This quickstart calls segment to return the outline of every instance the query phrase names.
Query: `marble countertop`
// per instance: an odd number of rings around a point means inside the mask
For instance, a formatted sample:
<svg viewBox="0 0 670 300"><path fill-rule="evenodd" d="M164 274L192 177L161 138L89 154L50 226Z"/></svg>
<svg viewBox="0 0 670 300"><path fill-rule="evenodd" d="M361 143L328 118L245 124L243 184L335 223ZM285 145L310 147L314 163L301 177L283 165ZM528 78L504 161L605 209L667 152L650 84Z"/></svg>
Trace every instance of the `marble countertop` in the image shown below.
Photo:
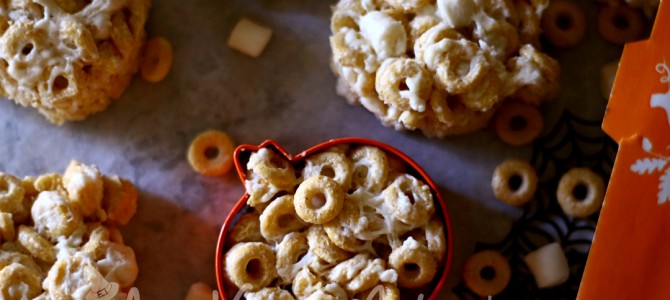
<svg viewBox="0 0 670 300"><path fill-rule="evenodd" d="M164 81L154 84L135 78L123 96L105 111L86 120L58 127L50 124L34 111L0 100L0 170L20 176L63 171L71 159L98 166L103 173L117 174L133 181L141 192L138 212L130 224L122 229L126 240L136 251L140 272L136 285L144 299L183 299L189 286L198 280L215 286L214 253L220 227L230 209L245 191L234 172L218 179L195 174L186 160L186 150L191 139L201 131L211 128L227 131L237 143L256 144L272 138L294 154L330 138L353 136L372 138L391 145L406 153L421 165L440 187L450 212L454 230L454 261L444 296L460 279L458 274L464 260L474 251L476 242L496 242L507 234L513 222L523 211L505 205L495 199L490 187L491 174L497 164L509 157L529 158L530 147L510 147L499 141L491 130L441 140L429 139L417 133L398 132L385 127L370 113L361 107L351 106L335 93L335 78L328 67L330 6L336 1L290 0L257 0L195 1L163 0L154 2L147 27L150 36L163 35L173 44L175 57L172 70ZM602 118L606 102L597 90L600 66L617 58L621 49L607 44L597 36L596 18L588 18L587 40L573 49L549 52L562 63L562 89L559 99L543 107L547 129L556 121L564 107L584 118L595 120ZM273 28L274 34L265 52L257 59L250 58L227 47L226 43L233 26L242 17L249 17ZM595 15L595 4L590 1L581 3L589 14Z"/></svg>

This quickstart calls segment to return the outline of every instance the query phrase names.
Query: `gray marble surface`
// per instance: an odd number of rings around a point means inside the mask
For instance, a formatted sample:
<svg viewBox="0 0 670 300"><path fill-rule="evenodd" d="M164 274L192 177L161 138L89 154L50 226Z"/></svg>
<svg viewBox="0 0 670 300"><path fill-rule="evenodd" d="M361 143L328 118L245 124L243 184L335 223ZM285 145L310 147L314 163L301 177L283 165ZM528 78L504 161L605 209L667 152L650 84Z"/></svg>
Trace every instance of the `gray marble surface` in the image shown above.
<svg viewBox="0 0 670 300"><path fill-rule="evenodd" d="M136 284L143 299L183 299L189 286L198 280L214 285L214 250L220 226L232 206L243 193L243 187L233 172L221 178L209 178L194 173L184 157L190 141L198 132L211 128L227 131L237 143L257 144L266 139L275 139L293 154L331 138L350 136L373 138L396 147L416 160L440 187L449 208L454 230L454 262L444 294L447 299L449 288L457 283L463 260L473 252L476 241L495 242L507 234L513 220L521 214L521 210L507 206L494 199L490 186L490 175L497 164L509 157L528 158L531 149L510 147L499 141L491 130L442 140L432 140L415 133L397 132L382 126L372 114L359 107L350 106L335 93L335 78L328 68L330 0L246 0L206 1L154 0L147 28L149 35L165 36L173 45L176 58L169 77L157 84L150 84L136 77L124 95L104 112L83 121L58 127L51 125L35 112L6 101L0 101L0 170L21 176L63 171L71 159L99 166L103 173L111 173L130 178L141 192L137 215L123 231L126 241L136 250L141 272ZM573 49L551 52L563 63L561 98L543 108L549 128L564 106L581 116L592 119L601 118L606 104L597 87L599 67L618 56L620 49L598 39L595 18L589 18L587 40ZM234 24L244 15L274 28L274 34L265 52L256 60L229 49L225 44ZM581 4L592 17L596 9L593 2L584 0Z"/></svg>

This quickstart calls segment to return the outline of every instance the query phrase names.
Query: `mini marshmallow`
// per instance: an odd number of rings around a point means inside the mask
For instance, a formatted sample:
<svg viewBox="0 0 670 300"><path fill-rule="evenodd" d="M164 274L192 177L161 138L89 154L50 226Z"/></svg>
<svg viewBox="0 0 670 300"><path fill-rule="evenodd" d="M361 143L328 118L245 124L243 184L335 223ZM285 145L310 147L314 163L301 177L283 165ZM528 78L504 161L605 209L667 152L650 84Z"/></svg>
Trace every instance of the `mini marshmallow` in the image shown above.
<svg viewBox="0 0 670 300"><path fill-rule="evenodd" d="M377 11L373 11L361 18L359 24L362 35L371 42L372 46L379 58L395 57L400 56L406 52L407 40L407 35L401 22L394 19L385 13Z"/></svg>
<svg viewBox="0 0 670 300"><path fill-rule="evenodd" d="M243 17L234 28L228 41L228 46L254 58L259 56L266 47L270 40L272 35L272 29L259 25Z"/></svg>
<svg viewBox="0 0 670 300"><path fill-rule="evenodd" d="M565 282L569 277L569 266L564 253L559 243L555 242L540 248L524 257L524 259L534 277L539 288L546 288L556 286Z"/></svg>

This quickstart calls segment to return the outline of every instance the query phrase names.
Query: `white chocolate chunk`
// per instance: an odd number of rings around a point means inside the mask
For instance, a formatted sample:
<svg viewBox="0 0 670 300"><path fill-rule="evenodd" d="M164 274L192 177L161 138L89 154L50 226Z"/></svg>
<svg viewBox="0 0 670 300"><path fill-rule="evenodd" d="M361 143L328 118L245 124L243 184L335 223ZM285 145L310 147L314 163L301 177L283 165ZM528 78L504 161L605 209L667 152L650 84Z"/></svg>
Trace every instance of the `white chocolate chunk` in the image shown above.
<svg viewBox="0 0 670 300"><path fill-rule="evenodd" d="M243 17L234 28L228 41L228 46L243 53L252 57L258 57L266 47L270 40L272 35L272 29L259 25Z"/></svg>
<svg viewBox="0 0 670 300"><path fill-rule="evenodd" d="M564 253L559 243L555 242L544 246L528 254L524 259L534 277L539 288L546 288L559 285L565 282L569 277L569 266Z"/></svg>
<svg viewBox="0 0 670 300"><path fill-rule="evenodd" d="M407 40L407 36L402 23L392 18L383 12L373 11L361 18L359 24L361 33L371 44L380 59L400 56L406 52Z"/></svg>

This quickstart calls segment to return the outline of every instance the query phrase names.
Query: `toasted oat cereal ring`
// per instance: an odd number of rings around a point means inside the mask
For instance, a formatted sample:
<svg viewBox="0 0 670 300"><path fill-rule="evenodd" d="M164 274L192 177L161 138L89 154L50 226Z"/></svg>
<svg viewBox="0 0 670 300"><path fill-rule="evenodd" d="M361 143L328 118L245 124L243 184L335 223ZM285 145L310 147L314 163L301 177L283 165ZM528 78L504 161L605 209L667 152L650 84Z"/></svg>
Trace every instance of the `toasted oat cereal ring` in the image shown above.
<svg viewBox="0 0 670 300"><path fill-rule="evenodd" d="M14 222L12 218L12 214L3 212L0 212L0 240L4 242L14 241L16 237Z"/></svg>
<svg viewBox="0 0 670 300"><path fill-rule="evenodd" d="M168 74L172 65L173 59L173 50L171 45L167 40L162 37L155 37L148 40L146 44L140 68L140 72L144 80L154 83L162 81Z"/></svg>
<svg viewBox="0 0 670 300"><path fill-rule="evenodd" d="M540 16L537 11L537 10L532 4L525 1L514 1L516 9L516 13L518 18L518 22L519 38L521 44L536 44L541 31L540 28Z"/></svg>
<svg viewBox="0 0 670 300"><path fill-rule="evenodd" d="M379 276L385 269L385 262L380 259L373 259L369 254L361 253L348 260L340 263L330 270L327 279L331 282L338 283L351 295L358 293L371 288L379 282Z"/></svg>
<svg viewBox="0 0 670 300"><path fill-rule="evenodd" d="M307 233L307 238L309 247L314 254L321 259L331 264L335 264L345 260L351 257L350 253L338 247L331 241L321 225L313 225L308 228Z"/></svg>
<svg viewBox="0 0 670 300"><path fill-rule="evenodd" d="M501 94L503 91L503 84L497 72L492 69L490 69L482 78L477 88L468 91L459 95L462 104L469 109L475 112L483 112L491 110L501 101L504 99Z"/></svg>
<svg viewBox="0 0 670 300"><path fill-rule="evenodd" d="M436 69L437 85L446 89L446 91L452 94L461 94L470 91L479 85L486 77L489 73L490 65L483 52L478 45L471 41L465 39L455 40L445 39L445 53L442 61Z"/></svg>
<svg viewBox="0 0 670 300"><path fill-rule="evenodd" d="M457 95L448 95L446 92L439 89L435 89L429 102L431 109L427 112L430 113L437 123L444 127L444 135L450 135L473 131L482 128L488 124L489 120L493 117L495 110L491 109L483 112L470 109L461 103L461 97Z"/></svg>
<svg viewBox="0 0 670 300"><path fill-rule="evenodd" d="M55 262L56 258L57 251L49 241L40 235L32 228L24 225L20 225L18 232L18 243L30 253L34 257L46 263L51 264Z"/></svg>
<svg viewBox="0 0 670 300"><path fill-rule="evenodd" d="M306 179L316 175L322 175L333 179L340 185L343 191L347 191L351 185L352 175L352 168L350 160L343 153L329 152L321 152L305 159L305 166L302 172L303 178Z"/></svg>
<svg viewBox="0 0 670 300"><path fill-rule="evenodd" d="M495 117L494 126L496 133L501 140L506 143L513 146L519 146L528 144L535 140L542 132L543 122L543 117L537 108L531 105L513 102L509 102L504 104L498 111Z"/></svg>
<svg viewBox="0 0 670 300"><path fill-rule="evenodd" d="M359 31L352 28L343 27L338 32L334 32L330 39L330 43L332 51L332 58L338 66L357 68L364 70L371 73L375 71L378 66L377 60L372 58L376 58L375 52L371 44Z"/></svg>
<svg viewBox="0 0 670 300"><path fill-rule="evenodd" d="M323 288L326 284L318 275L313 273L309 268L305 267L300 270L299 271L294 278L291 286L293 294L300 299L304 298Z"/></svg>
<svg viewBox="0 0 670 300"><path fill-rule="evenodd" d="M103 181L104 191L102 203L102 208L106 211L109 222L123 225L128 224L136 212L137 208L138 193L133 184L128 180L115 176L103 176Z"/></svg>
<svg viewBox="0 0 670 300"><path fill-rule="evenodd" d="M292 189L296 182L295 171L290 162L279 154L269 149L263 148L251 155L248 163L247 168L258 174L265 181L282 189Z"/></svg>
<svg viewBox="0 0 670 300"><path fill-rule="evenodd" d="M605 184L600 176L587 168L573 168L562 176L559 182L558 188L556 193L558 201L561 207L566 214L576 217L587 217L599 210L604 200Z"/></svg>
<svg viewBox="0 0 670 300"><path fill-rule="evenodd" d="M37 178L30 176L25 176L22 180L22 186L24 190L24 198L27 197L32 197L36 196L39 192L35 187L35 183L37 179Z"/></svg>
<svg viewBox="0 0 670 300"><path fill-rule="evenodd" d="M284 195L271 202L265 209L260 216L260 233L267 241L281 241L287 233L298 231L307 226L297 215L294 205L294 197L290 195Z"/></svg>
<svg viewBox="0 0 670 300"><path fill-rule="evenodd" d="M394 249L389 258L389 266L396 270L398 274L397 283L400 288L419 288L431 282L437 271L436 262L431 253L425 246L419 244L411 238L404 242L402 246Z"/></svg>
<svg viewBox="0 0 670 300"><path fill-rule="evenodd" d="M109 234L109 240L114 243L120 244L121 245L125 245L124 239L121 232L117 227L111 226L112 227L107 227Z"/></svg>
<svg viewBox="0 0 670 300"><path fill-rule="evenodd" d="M230 281L240 289L252 291L257 291L264 287L268 286L277 276L276 267L276 258L275 254L270 246L259 242L251 242L247 243L240 243L233 246L225 255L225 266L226 274Z"/></svg>
<svg viewBox="0 0 670 300"><path fill-rule="evenodd" d="M522 160L508 159L495 168L491 184L496 198L510 205L516 206L520 206L528 202L533 196L537 188L538 181L535 169L528 163Z"/></svg>
<svg viewBox="0 0 670 300"><path fill-rule="evenodd" d="M62 177L60 174L52 173L38 176L34 183L34 187L37 192L48 191L55 191L63 189Z"/></svg>
<svg viewBox="0 0 670 300"><path fill-rule="evenodd" d="M49 295L55 299L72 299L72 291L83 289L90 289L91 283L102 280L104 278L97 269L94 262L84 255L76 252L74 255L64 257L56 261L50 269L46 278L42 283L43 287L47 290Z"/></svg>
<svg viewBox="0 0 670 300"><path fill-rule="evenodd" d="M510 280L511 274L511 270L508 262L499 252L491 250L486 250L474 254L467 259L463 268L463 279L466 286L471 290L482 297L494 295L498 294L506 288Z"/></svg>
<svg viewBox="0 0 670 300"><path fill-rule="evenodd" d="M417 60L425 63L428 69L433 70L437 69L440 64L445 60L445 57L448 53L447 43L452 43L464 38L459 32L442 24L438 24L429 28L419 36L414 45L414 53ZM429 27L428 25L424 25L425 27Z"/></svg>
<svg viewBox="0 0 670 300"><path fill-rule="evenodd" d="M387 4L391 5L395 9L407 13L416 13L425 6L432 2L428 0L411 0L407 1L403 0L386 0Z"/></svg>
<svg viewBox="0 0 670 300"><path fill-rule="evenodd" d="M106 241L108 242L104 242L105 248L105 253L103 257L96 262L99 272L109 281L118 283L121 288L130 288L137 278L138 272L138 268L135 255L133 249L127 246Z"/></svg>
<svg viewBox="0 0 670 300"><path fill-rule="evenodd" d="M643 18L639 11L628 6L622 4L620 5L607 5L600 10L598 16L598 29L600 34L605 40L614 44L621 45L640 38L644 32L644 23Z"/></svg>
<svg viewBox="0 0 670 300"><path fill-rule="evenodd" d="M42 292L40 276L33 270L19 263L14 263L6 267L5 267L0 270L0 298L5 299L32 299L38 296Z"/></svg>
<svg viewBox="0 0 670 300"><path fill-rule="evenodd" d="M338 32L343 29L348 28L359 31L359 27L356 20L359 16L354 13L346 11L334 11L331 20L331 32L334 33Z"/></svg>
<svg viewBox="0 0 670 300"><path fill-rule="evenodd" d="M393 183L383 191L385 202L393 211L396 218L407 224L418 226L426 223L432 215L435 209L432 195L430 189L427 185L408 174L404 174L395 179Z"/></svg>
<svg viewBox="0 0 670 300"><path fill-rule="evenodd" d="M388 105L403 110L412 110L418 112L423 112L426 108L426 103L431 95L433 82L430 75L419 62L414 59L408 58L392 58L385 61L377 71L376 75L375 86L381 100Z"/></svg>
<svg viewBox="0 0 670 300"><path fill-rule="evenodd" d="M371 289L355 295L355 299L370 300L400 300L400 292L398 288L395 284L387 283L382 283L384 284L378 285Z"/></svg>
<svg viewBox="0 0 670 300"><path fill-rule="evenodd" d="M346 251L356 253L367 249L372 244L364 240L358 238L354 232L353 228L358 226L361 219L361 212L358 203L350 198L344 201L343 208L337 217L333 220L323 225L323 227L330 241L338 247Z"/></svg>
<svg viewBox="0 0 670 300"><path fill-rule="evenodd" d="M586 31L586 22L584 13L580 6L574 2L565 0L553 0L543 14L541 22L543 31L546 37L551 44L557 47L565 48L574 46L582 40Z"/></svg>
<svg viewBox="0 0 670 300"><path fill-rule="evenodd" d="M14 263L18 263L32 270L37 274L41 276L42 274L42 270L35 260L19 251L22 251L19 246L12 242L6 242L2 244L3 249L0 252L0 270ZM17 249L8 249L13 247Z"/></svg>
<svg viewBox="0 0 670 300"><path fill-rule="evenodd" d="M22 181L12 175L0 172L0 211L2 212L13 213L21 211L23 208L23 200L25 192L22 185Z"/></svg>
<svg viewBox="0 0 670 300"><path fill-rule="evenodd" d="M261 233L260 228L260 215L254 212L244 214L240 217L231 230L228 235L230 245L231 244L235 244L243 242L264 242L265 240Z"/></svg>
<svg viewBox="0 0 670 300"><path fill-rule="evenodd" d="M433 27L438 25L442 21L440 21L439 17L430 15L420 15L416 16L410 21L409 26L410 27L408 33L409 42L413 45L415 45L420 36L426 32ZM413 50L412 46L407 48Z"/></svg>
<svg viewBox="0 0 670 300"><path fill-rule="evenodd" d="M233 155L235 144L227 133L215 130L208 130L201 133L192 141L188 151L188 160L195 171L207 176L220 176L225 174L233 167Z"/></svg>
<svg viewBox="0 0 670 300"><path fill-rule="evenodd" d="M503 61L517 52L520 46L517 28L505 21L495 21L488 17L484 17L488 19L482 22L476 22L477 26L473 33L473 37L477 40L483 41L491 47L489 49L492 56ZM480 16L476 18L481 18L481 14Z"/></svg>
<svg viewBox="0 0 670 300"><path fill-rule="evenodd" d="M511 71L509 80L513 83L507 86L503 92L504 96L511 94L513 98L519 99L521 102L538 106L550 99L556 97L559 90L560 66L556 60L538 50L538 48L531 45L525 44L519 50L519 55L508 60L506 64L507 69ZM529 81L527 80L528 74L542 74L541 79ZM510 86L516 88L516 91L506 90Z"/></svg>
<svg viewBox="0 0 670 300"><path fill-rule="evenodd" d="M444 223L441 219L433 218L427 225L425 229L425 236L428 250L430 251L436 260L439 266L443 263L446 256L447 244L445 232L445 227Z"/></svg>
<svg viewBox="0 0 670 300"><path fill-rule="evenodd" d="M301 258L307 254L309 247L307 239L304 233L292 232L285 236L281 242L277 246L277 261L276 263L277 273L284 283L290 283L294 278L298 270L294 268L294 265L299 262Z"/></svg>
<svg viewBox="0 0 670 300"><path fill-rule="evenodd" d="M338 215L342 208L344 200L344 193L338 183L332 179L328 177L320 175L316 175L306 179L298 187L294 197L294 202L296 213L303 221L314 224L323 224L332 220Z"/></svg>
<svg viewBox="0 0 670 300"><path fill-rule="evenodd" d="M41 234L53 242L57 241L59 237L69 237L77 228L84 223L81 217L67 200L66 196L62 192L50 191L45 191L40 193L31 208L31 214L34 224L34 228Z"/></svg>
<svg viewBox="0 0 670 300"><path fill-rule="evenodd" d="M87 229L86 235L88 239L82 247L81 250L82 252L87 254L95 260L101 259L105 254L107 247L106 242L110 241L110 233L108 229L104 226L98 223L94 223L89 225Z"/></svg>
<svg viewBox="0 0 670 300"><path fill-rule="evenodd" d="M353 167L352 185L353 189L361 189L369 191L373 193L378 193L383 189L390 166L387 156L383 151L376 147L366 146L361 146L352 151L350 155L352 161Z"/></svg>
<svg viewBox="0 0 670 300"><path fill-rule="evenodd" d="M255 292L246 292L244 295L245 299L250 300L264 300L268 299L277 300L296 300L291 293L287 291L277 287L267 287Z"/></svg>

